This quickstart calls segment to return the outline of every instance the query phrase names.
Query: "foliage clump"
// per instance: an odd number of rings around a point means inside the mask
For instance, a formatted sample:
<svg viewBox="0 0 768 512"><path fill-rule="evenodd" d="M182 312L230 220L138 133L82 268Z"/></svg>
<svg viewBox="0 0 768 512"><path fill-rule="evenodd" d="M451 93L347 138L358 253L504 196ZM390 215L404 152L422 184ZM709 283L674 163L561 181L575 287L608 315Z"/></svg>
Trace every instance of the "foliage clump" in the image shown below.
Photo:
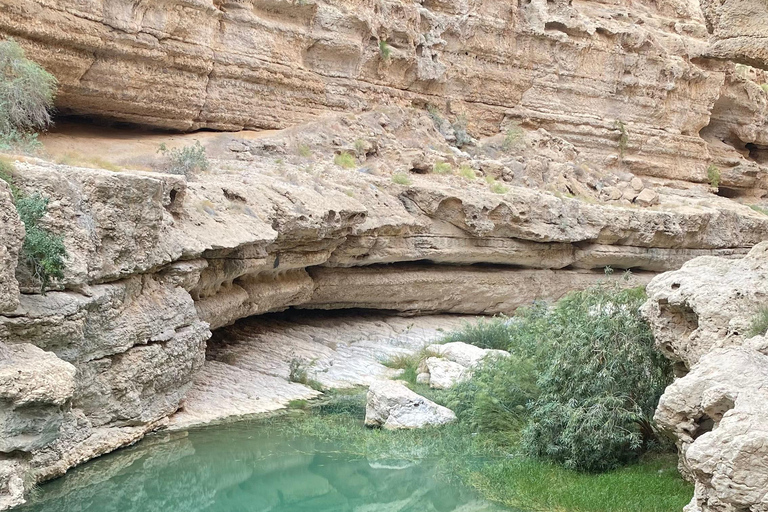
<svg viewBox="0 0 768 512"><path fill-rule="evenodd" d="M17 212L25 227L25 236L21 252L20 262L26 266L33 278L39 281L41 286L41 292L45 292L53 279L60 279L64 277L63 271L65 266L66 251L62 237L53 234L38 223L46 213L49 201L37 192L31 195L24 194L14 183L14 174L15 170L12 164L4 160L0 160L0 178L9 184Z"/></svg>
<svg viewBox="0 0 768 512"><path fill-rule="evenodd" d="M172 174L182 175L191 180L198 172L205 172L211 167L206 155L206 150L199 141L195 141L195 145L189 145L182 148L177 148L169 149L165 144L161 144L158 150L167 160L165 171Z"/></svg>
<svg viewBox="0 0 768 512"><path fill-rule="evenodd" d="M619 141L619 145L620 157L624 158L628 145L629 137L626 125L623 121L617 120L615 123L615 128L620 132Z"/></svg>
<svg viewBox="0 0 768 512"><path fill-rule="evenodd" d="M570 469L585 471L600 471L612 469L633 461L659 443L652 419L654 410L660 396L672 377L670 364L654 347L652 334L637 310L645 298L642 290L621 290L605 284L579 292L573 292L550 308L541 304L522 310L513 319L498 318L465 328L447 337L447 341L464 341L485 348L506 349L512 354L512 358L485 367L468 383L459 385L453 403L458 413L468 415L477 426L492 426L495 431L521 437L520 449L533 456L558 463Z"/></svg>
<svg viewBox="0 0 768 512"><path fill-rule="evenodd" d="M57 86L56 78L36 63L26 58L23 50L12 38L0 42L0 150L19 149L25 151L35 151L39 146L36 132L47 129L51 123L51 113Z"/></svg>
<svg viewBox="0 0 768 512"><path fill-rule="evenodd" d="M750 337L767 334L766 333L768 330L768 307L761 307L753 317L751 321L749 329L747 334L749 338Z"/></svg>
<svg viewBox="0 0 768 512"><path fill-rule="evenodd" d="M450 174L453 169L450 163L446 162L436 162L433 166L432 172L436 174Z"/></svg>
<svg viewBox="0 0 768 512"><path fill-rule="evenodd" d="M713 164L710 164L707 169L707 178L710 185L713 189L718 189L721 179L721 173L719 167Z"/></svg>
<svg viewBox="0 0 768 512"><path fill-rule="evenodd" d="M393 183L400 185L407 186L411 184L412 182L408 175L407 175L403 173L395 173L392 177L392 178Z"/></svg>
<svg viewBox="0 0 768 512"><path fill-rule="evenodd" d="M345 169L351 169L356 167L357 162L354 156L348 152L341 152L335 156L334 161L335 165Z"/></svg>
<svg viewBox="0 0 768 512"><path fill-rule="evenodd" d="M379 40L379 51L381 56L384 61L389 61L391 57L391 48L389 44L386 40Z"/></svg>

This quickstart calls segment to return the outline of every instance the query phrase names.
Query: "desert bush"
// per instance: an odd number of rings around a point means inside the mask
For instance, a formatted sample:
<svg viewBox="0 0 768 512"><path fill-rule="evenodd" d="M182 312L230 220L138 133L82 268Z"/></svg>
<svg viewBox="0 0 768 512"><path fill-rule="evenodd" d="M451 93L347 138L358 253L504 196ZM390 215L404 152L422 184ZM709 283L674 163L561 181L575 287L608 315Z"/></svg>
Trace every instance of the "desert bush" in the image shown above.
<svg viewBox="0 0 768 512"><path fill-rule="evenodd" d="M619 140L619 148L620 156L622 159L625 155L628 145L629 138L625 123L621 120L617 120L614 125L616 129L620 131Z"/></svg>
<svg viewBox="0 0 768 512"><path fill-rule="evenodd" d="M764 335L768 330L768 307L761 307L751 320L749 329L747 335L751 337L759 335Z"/></svg>
<svg viewBox="0 0 768 512"><path fill-rule="evenodd" d="M525 132L521 127L517 125L513 125L507 130L505 134L505 138L502 144L502 149L505 151L510 151L516 147L522 142Z"/></svg>
<svg viewBox="0 0 768 512"><path fill-rule="evenodd" d="M707 177L708 181L712 188L716 189L718 188L721 180L721 173L719 168L715 164L710 164L707 169Z"/></svg>
<svg viewBox="0 0 768 512"><path fill-rule="evenodd" d="M470 144L472 140L467 130L467 126L468 122L466 117L463 115L459 115L456 119L451 125L454 132L455 140L457 146L462 147Z"/></svg>
<svg viewBox="0 0 768 512"><path fill-rule="evenodd" d="M459 170L458 173L461 177L468 180L473 180L477 178L476 173L474 169L467 165L462 165Z"/></svg>
<svg viewBox="0 0 768 512"><path fill-rule="evenodd" d="M24 194L14 183L14 177L15 169L11 163L0 159L0 179L8 183L11 189L15 206L20 218L25 226L25 237L20 256L20 263L26 265L32 276L41 283L41 292L45 292L53 279L60 279L64 277L63 271L65 266L66 250L61 236L56 236L46 229L39 225L39 220L45 215L49 201L38 193L31 195Z"/></svg>
<svg viewBox="0 0 768 512"><path fill-rule="evenodd" d="M495 182L490 184L490 189L493 193L500 194L506 194L509 190L507 187L502 184L498 182Z"/></svg>
<svg viewBox="0 0 768 512"><path fill-rule="evenodd" d="M334 161L335 165L345 169L351 169L356 167L357 162L354 156L348 152L341 152L335 156Z"/></svg>
<svg viewBox="0 0 768 512"><path fill-rule="evenodd" d="M392 176L392 180L395 184L407 186L411 184L411 180L408 175L407 175L403 173L397 173Z"/></svg>
<svg viewBox="0 0 768 512"><path fill-rule="evenodd" d="M436 162L433 166L432 172L436 174L449 174L453 171L451 164L447 162Z"/></svg>
<svg viewBox="0 0 768 512"><path fill-rule="evenodd" d="M21 149L27 151L36 149L38 144L35 132L46 129L51 123L51 112L57 85L56 79L36 63L26 58L23 50L12 38L0 42L0 149Z"/></svg>
<svg viewBox="0 0 768 512"><path fill-rule="evenodd" d="M620 290L613 286L602 285L570 294L556 304L543 318L546 329L547 354L538 353L538 387L541 394L531 407L531 416L523 437L524 448L531 454L558 462L569 468L588 471L609 470L634 460L658 441L652 419L659 398L672 379L671 365L655 347L651 330L639 314L639 306L646 300L643 289Z"/></svg>
<svg viewBox="0 0 768 512"><path fill-rule="evenodd" d="M381 40L379 43L379 51L381 56L384 61L389 61L391 57L391 48L386 40Z"/></svg>
<svg viewBox="0 0 768 512"><path fill-rule="evenodd" d="M179 148L168 149L165 144L161 144L158 150L167 160L166 164L165 171L171 174L183 175L188 179L193 179L195 174L199 172L204 172L208 170L210 165L206 155L206 149L201 145L199 141L195 141L195 144Z"/></svg>

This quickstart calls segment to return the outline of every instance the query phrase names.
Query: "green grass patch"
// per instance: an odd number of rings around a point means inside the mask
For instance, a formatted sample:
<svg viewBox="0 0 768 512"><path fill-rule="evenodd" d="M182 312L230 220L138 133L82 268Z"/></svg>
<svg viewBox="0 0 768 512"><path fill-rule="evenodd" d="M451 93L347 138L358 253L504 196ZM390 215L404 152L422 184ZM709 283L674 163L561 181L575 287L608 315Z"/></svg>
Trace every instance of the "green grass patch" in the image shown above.
<svg viewBox="0 0 768 512"><path fill-rule="evenodd" d="M710 164L707 169L707 179L711 187L715 189L719 188L719 186L721 179L721 172L719 168L714 164Z"/></svg>
<svg viewBox="0 0 768 512"><path fill-rule="evenodd" d="M342 168L347 169L352 169L357 166L357 162L354 156L348 152L341 152L334 157L334 164Z"/></svg>
<svg viewBox="0 0 768 512"><path fill-rule="evenodd" d="M432 172L436 174L451 174L453 169L450 163L444 162L438 162L433 165Z"/></svg>
<svg viewBox="0 0 768 512"><path fill-rule="evenodd" d="M470 181L475 180L477 176L475 170L471 167L467 165L463 165L459 168L458 175L463 178Z"/></svg>
<svg viewBox="0 0 768 512"><path fill-rule="evenodd" d="M765 215L768 215L768 208L762 207L758 205L749 205L749 206L752 210L756 211Z"/></svg>
<svg viewBox="0 0 768 512"><path fill-rule="evenodd" d="M406 186L411 185L412 182L409 176L403 173L397 173L392 176L392 182L396 184Z"/></svg>

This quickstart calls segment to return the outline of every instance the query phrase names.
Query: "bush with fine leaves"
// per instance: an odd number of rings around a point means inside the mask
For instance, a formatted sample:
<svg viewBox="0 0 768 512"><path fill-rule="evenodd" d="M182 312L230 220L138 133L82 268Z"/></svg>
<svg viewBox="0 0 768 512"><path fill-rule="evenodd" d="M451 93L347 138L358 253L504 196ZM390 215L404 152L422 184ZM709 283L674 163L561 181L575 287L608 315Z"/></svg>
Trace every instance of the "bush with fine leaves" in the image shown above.
<svg viewBox="0 0 768 512"><path fill-rule="evenodd" d="M652 333L637 311L646 298L643 289L621 290L608 286L597 286L584 291L572 293L556 304L546 316L547 339L541 341L547 345L547 353L541 353L537 383L540 395L531 405L531 416L523 436L523 447L531 454L558 462L569 468L588 471L608 470L634 460L657 442L652 417L659 398L672 378L670 363L655 349Z"/></svg>
<svg viewBox="0 0 768 512"><path fill-rule="evenodd" d="M643 289L622 290L615 286L599 285L584 291L571 293L551 307L543 303L520 309L513 318L499 317L470 325L446 336L444 341L462 341L482 347L509 350L511 357L486 364L476 371L472 379L452 389L448 405L455 409L460 420L467 421L479 432L491 433L512 444L521 439L521 450L537 457L554 461L572 469L595 471L611 469L632 461L658 442L652 419L659 397L671 380L671 365L655 348L650 330L637 310L646 298Z"/></svg>
<svg viewBox="0 0 768 512"><path fill-rule="evenodd" d="M33 150L37 145L36 132L46 129L51 123L51 112L57 85L56 79L38 64L26 58L23 49L12 39L0 40L0 149L14 149Z"/></svg>

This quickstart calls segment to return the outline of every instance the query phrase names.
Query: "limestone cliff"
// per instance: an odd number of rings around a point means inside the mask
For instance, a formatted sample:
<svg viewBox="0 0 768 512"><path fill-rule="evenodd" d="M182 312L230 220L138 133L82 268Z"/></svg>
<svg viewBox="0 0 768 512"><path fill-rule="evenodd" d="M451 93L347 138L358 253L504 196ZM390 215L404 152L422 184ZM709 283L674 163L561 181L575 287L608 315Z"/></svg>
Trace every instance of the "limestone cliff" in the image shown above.
<svg viewBox="0 0 768 512"><path fill-rule="evenodd" d="M768 342L763 333L750 332L753 319L760 309L765 307L768 294L768 243L760 243L743 260L726 260L715 257L702 257L688 262L680 270L659 275L648 286L649 300L642 309L652 325L658 344L678 365L679 378L662 395L655 417L658 424L676 437L681 455L680 464L683 474L695 482L695 495L686 512L727 512L735 510L760 510L768 498L768 474L765 469L768 435L765 429L766 380L768 376Z"/></svg>
<svg viewBox="0 0 768 512"><path fill-rule="evenodd" d="M473 135L494 135L517 123L545 130L574 144L591 166L624 168L639 175L706 183L709 164L722 168L722 185L736 195L753 188L768 189L763 165L768 144L765 127L768 93L759 86L766 81L762 72L735 68L730 58L765 69L766 7L760 0L701 1L693 0L610 2L460 0L412 2L402 0L358 1L165 0L153 3L134 0L88 1L6 0L0 2L0 33L18 38L35 58L56 75L62 85L57 102L60 111L174 129L288 128L332 111L359 111L382 105L435 107L448 117L465 116Z"/></svg>
<svg viewBox="0 0 768 512"><path fill-rule="evenodd" d="M65 274L46 295L18 261L25 233L5 184L0 180L0 509L18 504L31 483L55 477L77 464L140 439L147 432L165 426L190 393L204 409L199 376L221 376L230 383L252 374L205 355L210 333L246 317L293 308L368 308L415 314L444 312L471 314L509 313L533 299L554 299L604 278L603 268L632 269L640 284L697 256L735 258L768 237L768 215L739 201L756 201L766 193L766 124L765 58L759 46L735 43L755 26L737 24L739 2L637 1L630 7L611 2L521 1L337 2L168 0L163 2L0 0L0 34L13 36L61 80L60 112L180 130L282 128L253 138L231 134L206 173L188 178L160 173L79 168L27 157L16 160L15 186L50 199L43 225L63 237L68 252ZM695 340L684 351L670 341L663 346L684 365L694 364L709 348ZM218 416L193 407L182 426ZM722 173L719 189L708 176L708 167ZM333 160L346 154L352 165L337 165ZM246 402L251 389L230 395ZM292 384L309 398L313 390ZM278 407L288 400L276 392Z"/></svg>

